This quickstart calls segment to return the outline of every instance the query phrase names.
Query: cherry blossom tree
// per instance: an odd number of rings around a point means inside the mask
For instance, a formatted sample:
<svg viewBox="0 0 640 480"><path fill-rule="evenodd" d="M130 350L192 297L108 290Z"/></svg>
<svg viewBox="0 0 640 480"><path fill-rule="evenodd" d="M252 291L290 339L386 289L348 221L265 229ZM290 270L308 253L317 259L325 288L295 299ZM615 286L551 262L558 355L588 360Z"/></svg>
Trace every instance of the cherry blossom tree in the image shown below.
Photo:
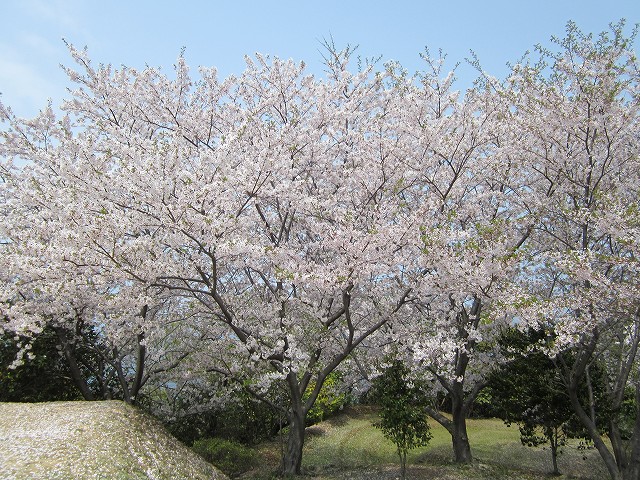
<svg viewBox="0 0 640 480"><path fill-rule="evenodd" d="M608 424L611 451L601 439L595 404L584 405L576 390L594 364L608 373L609 403L616 412L630 393L640 406L637 353L640 340L638 284L638 138L638 65L620 23L596 40L571 25L558 53L540 49L540 62L522 61L503 83L485 75L464 95L453 90L454 75L443 73L443 58L426 57L427 72L413 79L392 63L379 73L372 66L350 71L351 50L328 49L325 78L305 74L304 65L257 55L241 75L219 80L215 69L201 69L196 80L181 56L171 76L149 67L142 70L92 65L86 52L69 47L78 69L66 69L77 88L57 116L50 106L33 120L18 119L0 103L0 117L6 124L0 135L0 209L7 220L0 228L2 243L0 301L3 327L24 334L36 334L46 325L58 328L61 345L73 365L72 347L83 339L78 326L89 325L110 347L100 352L126 398L133 401L147 383L186 385L215 374L225 389L240 388L283 413L290 429L283 466L286 474L300 473L306 419L330 373L357 361L356 348L390 343L415 370L447 391L454 409L451 420L432 408L430 414L450 431L457 461L472 460L465 422L471 405L500 359L496 340L504 326L546 327L556 346L549 352L560 365L573 406L614 478L637 478L640 467L640 415L636 415L627 453L615 415ZM561 353L570 347L577 357L568 362Z"/></svg>
<svg viewBox="0 0 640 480"><path fill-rule="evenodd" d="M59 296L73 276L76 284L95 282L110 300L128 306L129 319L156 321L139 311L167 295L191 317L209 320L205 338L215 346L200 355L202 369L221 374L286 414L290 432L284 460L285 473L300 473L305 420L326 379L363 341L392 319L410 298L409 271L404 267L406 238L413 222L401 194L404 171L399 165L399 138L394 126L400 110L393 85L370 68L355 74L348 72L348 51L329 56L327 80L304 75L304 66L260 56L248 60L245 73L219 82L214 70L200 69L200 80L192 81L183 57L178 59L173 80L153 68L113 70L110 66L92 67L86 52L70 49L81 71L67 70L79 87L63 108L66 116L59 120L50 109L30 123L5 115L9 122L1 149L3 157L27 159L33 167L18 168L7 166L9 186L22 194L12 197L37 202L29 232L42 236L54 226L52 238L42 242L52 252L37 256L45 270L54 266L66 273L50 294ZM276 403L264 394L273 382L283 385L288 397ZM26 240L11 238L22 261ZM117 330L120 324L107 315L100 321ZM27 280L17 273L16 283Z"/></svg>
<svg viewBox="0 0 640 480"><path fill-rule="evenodd" d="M548 328L556 344L551 352L560 368L575 412L590 436L614 479L638 478L640 474L640 384L638 380L638 356L640 305L637 262L638 256L639 141L638 62L631 49L635 35L625 36L623 21L596 37L581 33L573 22L568 24L566 38L556 39L557 52L539 48L539 58L534 64L526 58L514 68L502 93L511 103L511 110L503 117L513 126L512 155L520 157L527 166L533 202L538 218L531 245L531 259L526 272L521 279L526 288L514 298L511 307L522 326L534 325ZM596 365L606 373L607 405L595 405L593 397L587 404L577 395L580 382L590 383L589 368ZM635 398L633 425L624 442L620 416L624 399ZM605 425L611 448L604 441L599 429L605 407L614 412ZM560 351L569 345L575 357L571 362Z"/></svg>
<svg viewBox="0 0 640 480"><path fill-rule="evenodd" d="M502 295L501 288L513 278L520 262L519 252L529 235L532 221L523 200L527 180L519 166L500 154L502 135L496 117L502 110L502 99L480 83L464 95L453 89L454 73L443 75L444 58L432 59L425 55L429 68L407 94L403 127L410 133L405 136L406 150L412 152L404 161L407 169L416 173L411 200L418 228L412 240L417 256L417 268L422 273L413 288L415 297L403 322L394 323L393 343L406 346L405 354L414 365L415 374L429 379L448 395L452 404L452 418L443 415L435 405L429 408L430 415L451 433L455 460L464 464L473 460L466 429L466 420L475 399L486 383L488 373L501 362L495 339L509 321L501 309L493 311Z"/></svg>
<svg viewBox="0 0 640 480"><path fill-rule="evenodd" d="M144 292L137 290L123 278L105 278L95 266L75 264L68 248L69 230L56 214L61 208L56 199L33 195L28 189L10 188L15 180L31 182L36 189L43 191L37 182L46 178L37 172L38 165L26 165L17 176L9 173L5 195L7 211L0 235L6 240L2 250L2 297L3 330L27 339L21 346L13 365L18 365L26 355L31 356L31 343L46 327L55 332L60 353L67 362L72 379L85 399L118 398L134 404L141 389L152 376L175 368L178 359L187 355L186 351L179 352L167 348L178 330L184 330L185 326L174 302L167 298L156 298L153 303L140 304L145 301ZM191 321L189 331L194 331Z"/></svg>

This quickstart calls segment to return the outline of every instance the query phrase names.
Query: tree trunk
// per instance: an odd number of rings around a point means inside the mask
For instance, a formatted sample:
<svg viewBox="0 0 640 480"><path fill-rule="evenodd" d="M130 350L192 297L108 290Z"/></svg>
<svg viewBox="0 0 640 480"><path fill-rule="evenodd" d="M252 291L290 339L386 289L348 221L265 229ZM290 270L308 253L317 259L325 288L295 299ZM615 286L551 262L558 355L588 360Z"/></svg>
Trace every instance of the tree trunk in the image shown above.
<svg viewBox="0 0 640 480"><path fill-rule="evenodd" d="M301 471L302 454L305 436L305 417L302 408L298 408L294 405L288 414L289 427L289 431L286 449L283 460L283 474L286 476L299 475Z"/></svg>
<svg viewBox="0 0 640 480"><path fill-rule="evenodd" d="M84 399L91 401L96 400L95 396L89 387L84 376L81 371L71 345L71 343L68 337L68 332L63 327L55 326L54 329L56 333L65 358L69 367L72 379L80 391Z"/></svg>
<svg viewBox="0 0 640 480"><path fill-rule="evenodd" d="M136 361L136 374L134 382L131 388L131 403L136 405L138 394L144 383L144 369L146 358L146 354L145 333L142 332L137 335L137 348L138 346ZM148 305L143 305L140 315L145 320L149 311Z"/></svg>
<svg viewBox="0 0 640 480"><path fill-rule="evenodd" d="M624 472L624 480L636 480L640 479L640 385L636 384L635 400L636 400L635 416L634 429L629 444L630 453L627 467Z"/></svg>
<svg viewBox="0 0 640 480"><path fill-rule="evenodd" d="M427 413L450 433L452 440L455 462L460 464L471 463L472 459L471 450L466 428L466 418L467 410L464 406L464 402L452 394L452 420L442 414L437 409L430 407L426 407Z"/></svg>
<svg viewBox="0 0 640 480"><path fill-rule="evenodd" d="M452 436L454 455L455 462L463 464L472 463L472 458L471 451L466 426L466 408L464 408L464 401L463 397L457 398L457 395L452 395L452 421L451 428L449 431Z"/></svg>
<svg viewBox="0 0 640 480"><path fill-rule="evenodd" d="M622 436L616 420L617 419L613 418L609 422L609 428L608 435L617 465L620 470L623 471L627 468L627 460L625 450L623 445Z"/></svg>
<svg viewBox="0 0 640 480"><path fill-rule="evenodd" d="M614 456L608 449L601 437L596 426L593 422L580 403L577 390L577 384L572 384L568 386L568 392L573 409L582 424L586 429L589 435L606 466L612 480L624 480ZM637 478L633 480L639 480Z"/></svg>
<svg viewBox="0 0 640 480"><path fill-rule="evenodd" d="M138 350L136 360L136 374L134 382L131 388L131 403L135 405L137 402L139 392L143 385L145 361L146 361L146 347L144 343L145 337L144 333L140 333L137 337ZM143 317L146 316L146 305L143 311Z"/></svg>
<svg viewBox="0 0 640 480"><path fill-rule="evenodd" d="M454 415L453 420L453 430L451 431L455 461L456 463L465 464L472 462L472 458L469 440L468 438L466 426L466 415L459 413Z"/></svg>
<svg viewBox="0 0 640 480"><path fill-rule="evenodd" d="M404 480L406 479L406 462L407 454L406 450L404 451L403 451L399 454L401 463L401 479Z"/></svg>
<svg viewBox="0 0 640 480"><path fill-rule="evenodd" d="M553 474L559 476L560 472L558 466L557 458L558 456L558 432L556 428L549 437L550 443L550 447L552 459Z"/></svg>

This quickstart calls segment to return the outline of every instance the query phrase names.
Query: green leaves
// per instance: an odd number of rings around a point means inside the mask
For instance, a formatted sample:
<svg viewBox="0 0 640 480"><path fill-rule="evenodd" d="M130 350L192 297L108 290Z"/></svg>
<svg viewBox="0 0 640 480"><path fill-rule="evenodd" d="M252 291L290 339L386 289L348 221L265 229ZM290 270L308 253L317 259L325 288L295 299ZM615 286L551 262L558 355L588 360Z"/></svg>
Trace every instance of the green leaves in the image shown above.
<svg viewBox="0 0 640 480"><path fill-rule="evenodd" d="M374 383L375 394L381 406L380 421L374 424L375 427L381 429L385 437L395 443L402 465L403 479L406 465L406 457L408 450L427 445L432 437L428 420L428 416L424 408L425 396L419 386L409 380L409 370L400 360L395 360Z"/></svg>

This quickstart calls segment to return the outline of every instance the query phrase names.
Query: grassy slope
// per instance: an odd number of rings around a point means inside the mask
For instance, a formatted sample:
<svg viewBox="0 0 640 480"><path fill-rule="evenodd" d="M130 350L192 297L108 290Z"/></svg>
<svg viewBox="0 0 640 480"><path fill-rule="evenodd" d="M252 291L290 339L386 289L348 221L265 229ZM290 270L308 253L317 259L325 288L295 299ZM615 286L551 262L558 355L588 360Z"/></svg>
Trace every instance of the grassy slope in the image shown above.
<svg viewBox="0 0 640 480"><path fill-rule="evenodd" d="M451 440L449 434L440 426L431 421L433 437L428 447L411 451L408 456L408 478L419 479L510 479L532 480L546 477L551 468L550 452L546 449L525 447L520 444L517 426L507 427L499 419L469 420L468 431L474 456L477 461L472 466L457 466L451 462ZM372 423L378 419L376 412L366 408L348 409L345 413L326 422L309 428L302 468L308 476L320 479L396 479L399 473L397 456L394 445L383 437L380 431L372 427ZM583 452L578 450L575 444L566 448L559 460L560 470L566 474L562 478L577 478L594 480L608 477L596 452L592 451ZM265 472L277 468L278 444L270 444L263 447L261 451L265 459L265 466L261 472L254 472L249 478L270 478Z"/></svg>
<svg viewBox="0 0 640 480"><path fill-rule="evenodd" d="M219 479L226 478L189 449L167 433L159 422L122 402L111 401L107 402L56 402L36 404L0 403L0 479L158 479Z"/></svg>

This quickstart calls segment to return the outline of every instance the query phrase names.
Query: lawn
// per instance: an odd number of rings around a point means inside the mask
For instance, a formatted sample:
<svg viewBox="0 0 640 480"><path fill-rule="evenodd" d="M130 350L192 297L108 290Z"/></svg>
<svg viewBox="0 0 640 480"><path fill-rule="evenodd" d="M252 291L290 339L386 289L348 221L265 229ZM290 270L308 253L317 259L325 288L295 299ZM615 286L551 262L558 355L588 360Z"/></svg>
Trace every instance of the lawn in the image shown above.
<svg viewBox="0 0 640 480"><path fill-rule="evenodd" d="M551 462L549 450L542 447L536 448L525 447L520 444L517 426L507 427L502 421L495 419L468 420L468 432L475 461L470 466L457 466L452 461L450 434L435 422L431 422L433 437L429 446L411 451L408 456L408 478L419 479L453 480L464 479L510 479L532 480L550 476ZM364 407L348 409L338 416L308 429L303 461L303 472L306 477L320 480L347 479L357 480L374 479L392 480L399 477L398 458L393 444L384 438L381 432L371 425L378 419L375 409ZM608 477L596 450L579 450L577 441L565 448L559 459L559 468L564 475L553 478L596 480ZM259 449L263 462L263 467L243 476L248 479L269 479L277 468L281 444L276 441L262 445Z"/></svg>

